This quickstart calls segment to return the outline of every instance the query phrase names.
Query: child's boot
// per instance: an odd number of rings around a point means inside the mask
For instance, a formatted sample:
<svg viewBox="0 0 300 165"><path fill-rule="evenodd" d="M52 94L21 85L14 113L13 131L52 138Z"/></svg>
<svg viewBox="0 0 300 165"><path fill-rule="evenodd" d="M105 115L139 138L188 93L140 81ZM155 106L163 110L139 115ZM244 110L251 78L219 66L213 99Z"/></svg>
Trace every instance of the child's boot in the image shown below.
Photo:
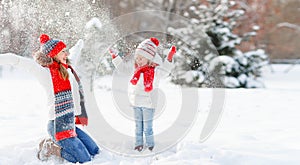
<svg viewBox="0 0 300 165"><path fill-rule="evenodd" d="M140 153L143 149L143 145L138 145L140 146L137 146L133 149L139 151Z"/></svg>

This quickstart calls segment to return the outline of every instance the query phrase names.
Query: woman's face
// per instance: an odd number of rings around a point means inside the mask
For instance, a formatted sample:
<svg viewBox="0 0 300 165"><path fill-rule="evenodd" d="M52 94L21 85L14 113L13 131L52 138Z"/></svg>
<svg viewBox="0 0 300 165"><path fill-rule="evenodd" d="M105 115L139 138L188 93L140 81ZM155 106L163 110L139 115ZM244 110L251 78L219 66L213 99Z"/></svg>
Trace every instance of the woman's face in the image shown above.
<svg viewBox="0 0 300 165"><path fill-rule="evenodd" d="M66 49L64 49L58 53L55 57L56 60L64 64L68 63L67 62L67 58L69 54L68 53Z"/></svg>
<svg viewBox="0 0 300 165"><path fill-rule="evenodd" d="M147 65L149 61L148 59L140 55L137 55L135 59L135 61L138 66L139 67Z"/></svg>

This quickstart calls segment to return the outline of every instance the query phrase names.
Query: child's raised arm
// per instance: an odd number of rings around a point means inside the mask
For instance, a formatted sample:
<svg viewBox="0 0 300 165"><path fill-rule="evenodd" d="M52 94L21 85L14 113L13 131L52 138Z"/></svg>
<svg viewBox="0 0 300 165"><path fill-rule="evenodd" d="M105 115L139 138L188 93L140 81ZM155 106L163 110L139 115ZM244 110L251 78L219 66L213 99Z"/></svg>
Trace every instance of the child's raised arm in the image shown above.
<svg viewBox="0 0 300 165"><path fill-rule="evenodd" d="M176 47L173 45L170 49L169 54L168 52L167 60L170 62L172 62L173 57L176 52Z"/></svg>
<svg viewBox="0 0 300 165"><path fill-rule="evenodd" d="M176 53L176 47L173 45L170 49L167 57L167 61L166 59L162 65L158 67L159 71L158 70L157 76L161 78L164 77L168 76L171 72L171 70L172 70L174 66L172 62L173 61L173 57Z"/></svg>
<svg viewBox="0 0 300 165"><path fill-rule="evenodd" d="M133 65L129 60L126 64L123 60L114 50L110 49L109 48L109 52L112 58L112 62L118 71L118 72L122 73L129 74L133 71Z"/></svg>

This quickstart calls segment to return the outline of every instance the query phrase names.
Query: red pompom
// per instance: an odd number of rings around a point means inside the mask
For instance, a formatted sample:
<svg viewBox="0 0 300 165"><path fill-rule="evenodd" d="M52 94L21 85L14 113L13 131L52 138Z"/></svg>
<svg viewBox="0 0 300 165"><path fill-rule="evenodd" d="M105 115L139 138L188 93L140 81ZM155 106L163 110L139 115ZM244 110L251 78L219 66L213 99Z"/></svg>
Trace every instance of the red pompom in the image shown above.
<svg viewBox="0 0 300 165"><path fill-rule="evenodd" d="M40 43L44 44L45 43L49 40L50 40L50 37L49 36L45 34L41 34L40 37Z"/></svg>
<svg viewBox="0 0 300 165"><path fill-rule="evenodd" d="M156 38L153 37L149 39L157 46L159 45L159 40Z"/></svg>

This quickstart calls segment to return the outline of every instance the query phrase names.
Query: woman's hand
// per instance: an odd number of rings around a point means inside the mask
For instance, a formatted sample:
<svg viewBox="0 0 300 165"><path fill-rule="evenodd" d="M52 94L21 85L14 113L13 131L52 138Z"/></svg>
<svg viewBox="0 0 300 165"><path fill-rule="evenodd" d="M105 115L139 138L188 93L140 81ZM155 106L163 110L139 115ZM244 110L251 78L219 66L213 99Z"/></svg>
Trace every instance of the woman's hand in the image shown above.
<svg viewBox="0 0 300 165"><path fill-rule="evenodd" d="M84 116L75 116L75 123L76 125L79 124L77 125L87 126L88 124L88 118Z"/></svg>

